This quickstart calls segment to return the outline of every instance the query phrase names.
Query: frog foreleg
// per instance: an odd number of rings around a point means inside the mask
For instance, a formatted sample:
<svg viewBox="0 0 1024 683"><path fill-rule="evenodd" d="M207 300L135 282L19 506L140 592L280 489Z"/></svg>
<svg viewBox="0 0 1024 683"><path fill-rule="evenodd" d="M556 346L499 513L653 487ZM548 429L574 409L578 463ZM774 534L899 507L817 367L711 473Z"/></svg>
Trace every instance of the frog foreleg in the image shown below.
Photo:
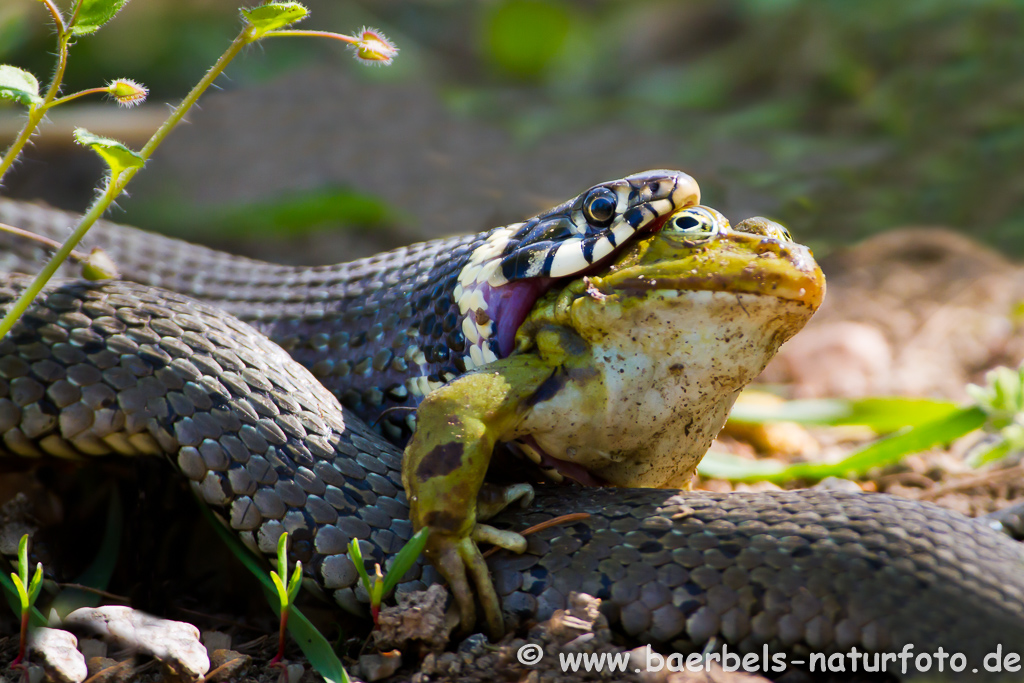
<svg viewBox="0 0 1024 683"><path fill-rule="evenodd" d="M471 629L475 621L474 595L468 583L471 578L482 605L491 637L500 637L504 630L499 601L476 541L486 541L520 553L526 548L525 538L513 532L504 532L478 523L516 500L532 500L532 488L526 485L514 485L495 497L493 487L484 488L484 479L495 445L514 432L527 410L526 400L551 375L551 368L535 356L521 355L497 361L483 371L467 374L427 395L417 410L417 430L406 448L403 463L403 480L409 500L411 519L416 530L426 527L430 530L425 553L448 582L460 611L462 628Z"/></svg>

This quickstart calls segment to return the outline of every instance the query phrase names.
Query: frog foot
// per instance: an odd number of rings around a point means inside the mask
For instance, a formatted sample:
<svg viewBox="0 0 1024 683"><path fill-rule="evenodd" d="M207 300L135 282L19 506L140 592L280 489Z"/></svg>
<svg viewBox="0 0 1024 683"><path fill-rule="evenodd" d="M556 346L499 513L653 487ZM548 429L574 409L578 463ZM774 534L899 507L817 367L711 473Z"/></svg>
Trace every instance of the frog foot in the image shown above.
<svg viewBox="0 0 1024 683"><path fill-rule="evenodd" d="M477 497L477 519L486 520L493 517L510 505L517 501L522 508L526 508L532 503L535 494L532 485L523 483L501 486L485 483L481 488ZM498 543L494 543L504 548L513 549L508 546Z"/></svg>
<svg viewBox="0 0 1024 683"><path fill-rule="evenodd" d="M528 541L520 534L477 523L469 538L461 538L435 533L428 539L425 551L428 558L447 581L459 610L461 630L468 632L476 622L476 612L475 597L479 598L483 611L488 634L492 640L499 640L504 633L504 622L497 593L491 580L489 570L478 546L478 542L486 542L519 553L524 552ZM470 578L476 588L475 596L469 582Z"/></svg>

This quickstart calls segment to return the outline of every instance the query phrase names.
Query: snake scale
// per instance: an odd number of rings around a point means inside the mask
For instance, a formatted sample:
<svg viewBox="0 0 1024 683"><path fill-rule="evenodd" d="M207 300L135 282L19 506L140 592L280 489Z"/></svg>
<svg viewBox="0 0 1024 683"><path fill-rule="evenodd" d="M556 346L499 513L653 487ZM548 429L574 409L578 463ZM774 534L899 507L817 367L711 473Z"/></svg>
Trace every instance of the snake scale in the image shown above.
<svg viewBox="0 0 1024 683"><path fill-rule="evenodd" d="M360 539L364 555L385 564L413 533L400 477L402 446L414 425L402 406L489 356L502 352L499 330L471 330L457 323L459 270L483 252L505 256L531 236L543 258L508 263L490 272L506 283L553 266L576 200L543 215L562 216L560 224L529 222L478 235L434 241L337 266L308 268L270 265L101 221L87 240L112 255L124 279L104 282L56 281L0 344L0 459L169 454L200 497L216 508L249 546L271 554L281 530L292 532L292 556L303 561L307 577L345 609L361 613L356 571L345 553L349 538ZM886 496L816 490L726 494L660 490L540 486L529 509L504 511L492 523L516 530L570 512L589 512L590 518L536 533L521 556L502 551L488 561L510 628L549 616L576 590L600 597L609 620L634 641L660 643L666 650L693 651L714 637L746 651L889 651L911 644L921 651L942 647L978 662L998 645L1009 651L1024 652L1024 549L986 524L931 505ZM0 200L0 221L59 240L75 218L44 207ZM0 266L7 272L35 272L45 249L21 238L5 236ZM11 274L0 284L0 309L7 308L28 280ZM429 564L407 574L401 590L416 589L439 579ZM595 232L575 241L582 256L604 237ZM377 432L366 425L383 415Z"/></svg>

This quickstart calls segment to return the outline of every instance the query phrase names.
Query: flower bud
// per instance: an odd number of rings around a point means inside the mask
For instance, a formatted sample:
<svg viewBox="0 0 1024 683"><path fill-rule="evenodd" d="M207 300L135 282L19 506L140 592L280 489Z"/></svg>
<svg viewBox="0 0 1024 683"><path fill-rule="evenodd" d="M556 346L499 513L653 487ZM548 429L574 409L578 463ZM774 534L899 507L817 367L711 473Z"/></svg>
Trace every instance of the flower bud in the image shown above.
<svg viewBox="0 0 1024 683"><path fill-rule="evenodd" d="M399 50L383 33L376 29L365 27L354 37L356 41L352 46L355 52L355 58L359 61L369 64L390 65L397 54Z"/></svg>
<svg viewBox="0 0 1024 683"><path fill-rule="evenodd" d="M108 83L107 92L121 105L128 108L143 103L148 95L148 89L144 86L130 79L121 78Z"/></svg>

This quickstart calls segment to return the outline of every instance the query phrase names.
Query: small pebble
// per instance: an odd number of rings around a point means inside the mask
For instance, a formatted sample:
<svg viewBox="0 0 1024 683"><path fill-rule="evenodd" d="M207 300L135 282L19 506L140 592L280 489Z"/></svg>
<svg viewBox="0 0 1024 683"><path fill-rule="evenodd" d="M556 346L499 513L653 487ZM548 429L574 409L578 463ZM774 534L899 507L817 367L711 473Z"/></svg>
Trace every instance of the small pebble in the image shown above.
<svg viewBox="0 0 1024 683"><path fill-rule="evenodd" d="M67 631L51 628L39 628L32 632L29 641L29 648L34 658L39 660L50 678L61 683L79 683L89 676L84 656L77 649L78 641L76 637Z"/></svg>
<svg viewBox="0 0 1024 683"><path fill-rule="evenodd" d="M392 675L401 666L402 660L401 653L397 650L393 650L385 653L363 655L359 657L359 669L363 678L367 681L371 682L380 680Z"/></svg>

